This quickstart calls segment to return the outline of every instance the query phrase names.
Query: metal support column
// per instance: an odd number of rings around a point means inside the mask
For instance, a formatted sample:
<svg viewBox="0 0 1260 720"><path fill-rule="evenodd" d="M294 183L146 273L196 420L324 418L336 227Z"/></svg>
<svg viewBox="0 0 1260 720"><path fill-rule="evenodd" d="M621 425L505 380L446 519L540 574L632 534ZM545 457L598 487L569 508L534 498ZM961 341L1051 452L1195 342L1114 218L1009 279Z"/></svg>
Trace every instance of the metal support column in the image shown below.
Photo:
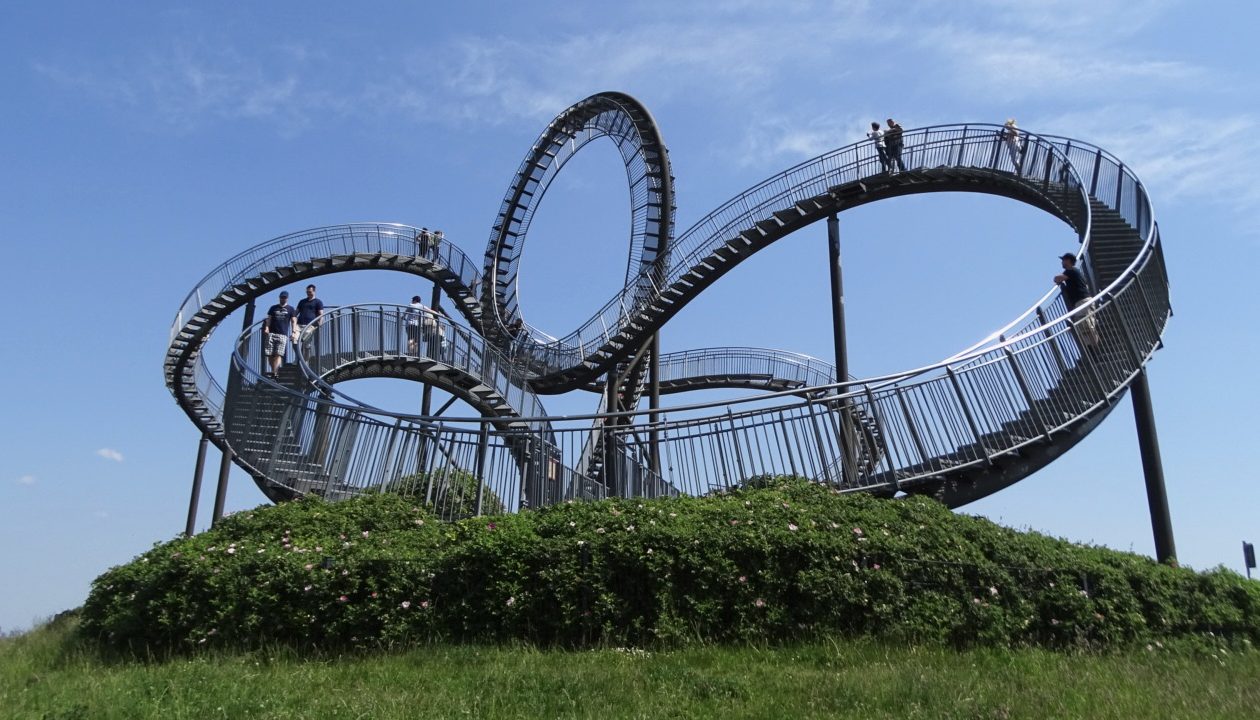
<svg viewBox="0 0 1260 720"><path fill-rule="evenodd" d="M649 363L649 421L652 426L649 436L649 449L650 465L653 476L653 487L658 486L660 479L660 468L659 432L657 425L659 416L657 411L660 406L659 361L660 353L660 339L658 331L652 336Z"/></svg>
<svg viewBox="0 0 1260 720"><path fill-rule="evenodd" d="M212 519L212 527L220 521L223 515L230 471L234 454L230 447L225 447L223 450L219 473Z"/></svg>
<svg viewBox="0 0 1260 720"><path fill-rule="evenodd" d="M601 428L602 436L601 440L603 457L602 469L603 479L607 497L620 497L616 467L617 454L614 450L614 437L613 428L620 418L605 418ZM618 381L614 369L610 369L606 376L606 412L611 413L620 411L618 388Z"/></svg>
<svg viewBox="0 0 1260 720"><path fill-rule="evenodd" d="M827 221L831 299L833 322L833 343L837 382L845 382L849 379L847 349L840 241L837 215L832 212ZM841 466L851 472L856 465L856 460L850 452L854 446L847 409L843 405L839 410L839 438L844 461Z"/></svg>
<svg viewBox="0 0 1260 720"><path fill-rule="evenodd" d="M1160 562L1176 561L1176 552L1153 411L1146 372L1143 368L1137 374L1130 388L1144 473L1157 557Z"/></svg>
<svg viewBox="0 0 1260 720"><path fill-rule="evenodd" d="M426 383L422 392L422 400L421 415L425 417L430 416L432 397L432 386ZM433 285L430 307L436 312L440 305L441 293L441 289L436 280Z"/></svg>
<svg viewBox="0 0 1260 720"><path fill-rule="evenodd" d="M191 537L194 533L205 462L209 440L208 436L203 434L200 439L196 461L191 494L185 532L185 537Z"/></svg>

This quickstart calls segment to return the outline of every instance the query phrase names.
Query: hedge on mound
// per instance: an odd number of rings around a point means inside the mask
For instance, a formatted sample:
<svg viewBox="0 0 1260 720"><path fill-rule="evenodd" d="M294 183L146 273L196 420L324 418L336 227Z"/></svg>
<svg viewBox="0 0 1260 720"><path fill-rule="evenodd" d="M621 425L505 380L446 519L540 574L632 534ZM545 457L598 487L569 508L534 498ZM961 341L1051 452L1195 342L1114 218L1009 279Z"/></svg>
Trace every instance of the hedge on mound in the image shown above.
<svg viewBox="0 0 1260 720"><path fill-rule="evenodd" d="M215 646L375 647L429 641L528 641L569 646L799 638L828 634L969 645L1105 646L1214 633L1244 644L1260 641L1260 587L1223 568L1203 573L1161 565L1144 557L1003 528L985 520L956 514L930 499L882 500L859 494L844 495L803 481L785 478L767 487L708 497L565 504L537 511L444 524L406 498L378 494L338 503L304 500L232 515L211 532L167 542L96 579L83 611L81 632L112 650L161 653Z"/></svg>

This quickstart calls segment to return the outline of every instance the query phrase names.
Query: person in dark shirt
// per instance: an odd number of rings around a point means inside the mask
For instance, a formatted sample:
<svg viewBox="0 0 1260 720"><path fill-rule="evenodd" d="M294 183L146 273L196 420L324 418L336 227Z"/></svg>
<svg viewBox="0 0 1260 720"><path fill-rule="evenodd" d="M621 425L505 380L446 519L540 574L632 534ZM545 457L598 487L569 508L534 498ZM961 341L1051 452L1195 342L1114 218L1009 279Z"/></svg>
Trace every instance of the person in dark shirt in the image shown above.
<svg viewBox="0 0 1260 720"><path fill-rule="evenodd" d="M299 332L323 315L324 305L321 300L316 297L316 286L311 284L305 287L306 297L299 301L296 308L297 316L297 323Z"/></svg>
<svg viewBox="0 0 1260 720"><path fill-rule="evenodd" d="M264 375L274 377L283 361L289 336L297 334L296 319L296 312L292 306L287 304L288 292L283 290L279 295L279 302L269 308L262 324L264 354L269 360L269 370Z"/></svg>
<svg viewBox="0 0 1260 720"><path fill-rule="evenodd" d="M904 171L905 167L902 161L903 139L903 128L891 118L887 118L886 123L888 128L885 132L885 142L889 160L890 169L893 174Z"/></svg>
<svg viewBox="0 0 1260 720"><path fill-rule="evenodd" d="M1054 282L1060 286L1067 308L1073 310L1092 302L1088 284L1082 271L1077 266L1077 257L1071 253L1060 256L1062 272L1054 277ZM1074 320L1074 326L1087 346L1097 346L1100 340L1092 312L1086 312Z"/></svg>

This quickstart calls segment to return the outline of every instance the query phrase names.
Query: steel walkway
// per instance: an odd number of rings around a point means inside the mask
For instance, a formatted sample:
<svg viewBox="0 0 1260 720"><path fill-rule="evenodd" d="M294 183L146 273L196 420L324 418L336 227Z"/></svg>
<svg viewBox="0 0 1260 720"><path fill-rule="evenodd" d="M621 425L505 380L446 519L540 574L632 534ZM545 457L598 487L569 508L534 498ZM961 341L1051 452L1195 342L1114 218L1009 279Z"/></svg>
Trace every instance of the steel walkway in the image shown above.
<svg viewBox="0 0 1260 720"><path fill-rule="evenodd" d="M357 224L303 231L250 248L209 273L186 298L175 318L165 362L165 381L183 410L214 443L228 449L273 500L309 492L341 497L387 485L397 477L466 472L512 509L576 498L708 493L769 473L804 474L847 491L926 493L954 507L994 492L1042 468L1088 434L1113 408L1157 348L1171 311L1159 233L1145 188L1127 166L1101 148L1066 138L1023 133L1019 154L1011 155L994 125L951 125L905 131L904 173L884 174L870 142L852 144L795 166L735 196L675 238L673 180L661 135L646 110L629 96L607 92L577 103L551 122L519 168L494 226L481 268L450 241L434 246L409 225ZM1070 314L1053 287L1000 331L940 363L882 377L838 382L829 364L784 351L726 347L661 355L661 393L718 387L746 388L764 393L739 401L671 408L652 423L647 412L627 411L580 416L547 416L537 396L579 389L600 391L609 374L623 379L617 396L632 409L642 393L644 346L671 317L729 270L785 236L850 208L888 198L925 192L976 192L1000 195L1040 208L1065 222L1080 237L1080 259L1097 289L1093 305ZM625 287L577 329L557 340L529 326L515 297L516 277L531 217L552 181L575 152L600 137L612 139L626 164L633 214ZM444 322L450 349L411 351L394 306L356 306L331 313L304 343L300 362L275 381L258 378L257 329L242 334L225 387L210 371L202 351L208 336L232 311L293 282L363 268L395 270L427 278L439 285L465 324ZM415 379L449 391L475 407L481 418L425 418L366 406L337 392L337 381L365 376ZM1087 323L1099 331L1099 346L1086 349L1078 333Z"/></svg>

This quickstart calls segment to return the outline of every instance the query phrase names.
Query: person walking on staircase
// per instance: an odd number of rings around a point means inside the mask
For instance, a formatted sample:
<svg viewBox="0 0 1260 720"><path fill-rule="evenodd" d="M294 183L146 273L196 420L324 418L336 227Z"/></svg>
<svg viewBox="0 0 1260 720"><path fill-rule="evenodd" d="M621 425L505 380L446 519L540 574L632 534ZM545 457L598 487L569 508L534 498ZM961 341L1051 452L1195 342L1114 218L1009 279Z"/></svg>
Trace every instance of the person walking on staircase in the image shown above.
<svg viewBox="0 0 1260 720"><path fill-rule="evenodd" d="M296 339L297 330L296 311L288 302L288 291L282 291L279 295L279 302L269 308L263 322L263 351L269 362L269 370L263 372L265 376L275 377L284 359L290 334Z"/></svg>
<svg viewBox="0 0 1260 720"><path fill-rule="evenodd" d="M1092 301L1088 283L1081 269L1077 267L1077 258L1074 254L1066 253L1060 257L1063 272L1055 276L1053 280L1061 289L1067 307L1069 311L1089 305ZM1087 310L1072 321L1079 337L1088 348L1096 348L1100 343L1100 338L1092 312Z"/></svg>
<svg viewBox="0 0 1260 720"><path fill-rule="evenodd" d="M308 326L323 315L324 305L320 299L316 297L316 287L313 283L305 287L306 297L299 301L296 307L296 316L299 333L306 330Z"/></svg>

